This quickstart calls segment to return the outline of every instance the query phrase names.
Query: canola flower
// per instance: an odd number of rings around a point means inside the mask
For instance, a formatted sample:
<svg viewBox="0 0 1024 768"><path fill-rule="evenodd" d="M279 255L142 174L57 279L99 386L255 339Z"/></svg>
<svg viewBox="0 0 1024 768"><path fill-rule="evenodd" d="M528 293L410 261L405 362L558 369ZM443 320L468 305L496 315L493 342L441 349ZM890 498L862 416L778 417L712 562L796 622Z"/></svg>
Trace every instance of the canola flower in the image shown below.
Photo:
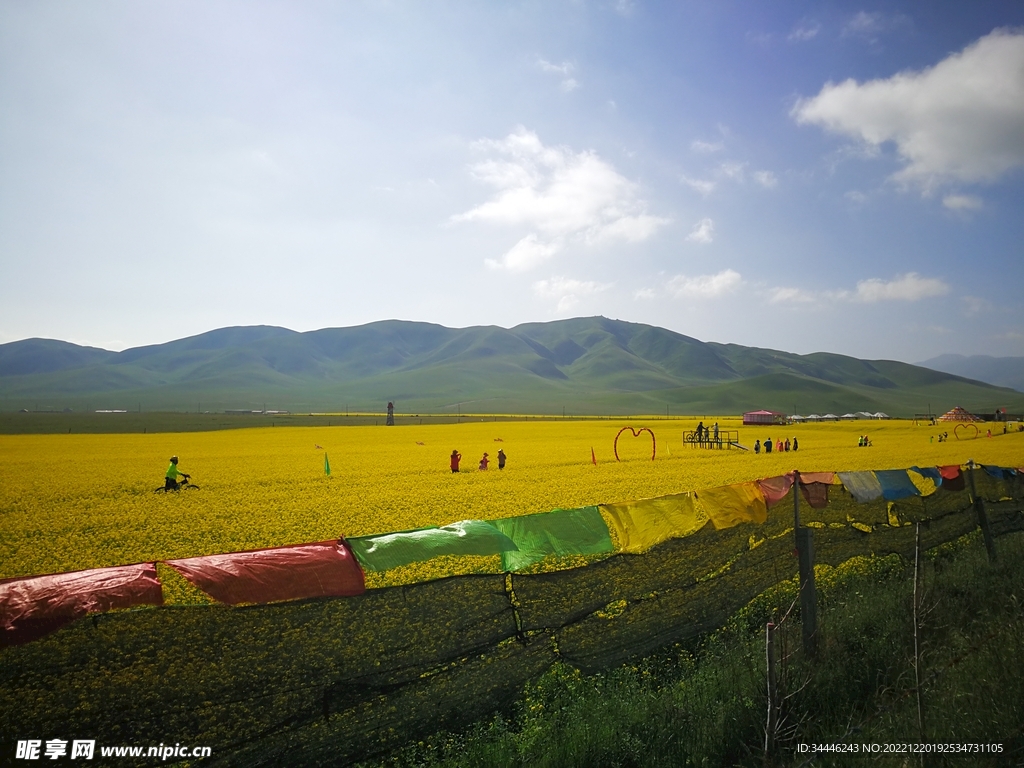
<svg viewBox="0 0 1024 768"><path fill-rule="evenodd" d="M796 467L802 471L865 470L975 462L1015 467L1024 465L1024 432L965 440L941 442L928 441L941 429L900 421L743 427L737 419L703 418L740 433L740 443L749 447L757 439L799 436L800 452L753 455L753 451L700 449L682 445L681 433L695 428L697 420L642 419L586 421L489 422L418 426L257 428L219 432L112 435L0 435L0 578L226 552L442 525L464 519L490 519L683 492L782 474ZM493 571L493 559L448 557L370 576L368 586L417 581L458 572ZM198 492L156 493L171 454L181 455L181 467L202 487ZM625 425L650 427L657 436L657 458L652 462L650 435L625 433L618 442L619 462L612 455L612 441ZM453 448L463 453L462 472L451 474L447 460ZM501 447L508 456L508 466L499 472L494 458ZM492 468L478 472L477 463L486 450ZM870 433L873 446L857 447L857 436ZM330 456L331 476L324 474L324 452Z"/></svg>

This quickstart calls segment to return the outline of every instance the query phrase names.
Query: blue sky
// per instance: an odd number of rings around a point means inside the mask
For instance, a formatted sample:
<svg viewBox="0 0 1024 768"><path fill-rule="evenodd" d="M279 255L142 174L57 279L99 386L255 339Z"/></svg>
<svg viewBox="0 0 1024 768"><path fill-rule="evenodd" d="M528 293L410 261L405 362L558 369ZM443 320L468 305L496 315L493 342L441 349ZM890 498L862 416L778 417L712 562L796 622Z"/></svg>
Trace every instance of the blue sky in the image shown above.
<svg viewBox="0 0 1024 768"><path fill-rule="evenodd" d="M707 341L916 361L942 353L1024 355L1024 3L648 3L637 0L518 2L0 2L0 343L31 337L55 338L112 349L157 343L229 325L270 324L305 330L398 318L453 326L500 325L591 315L655 324Z"/></svg>

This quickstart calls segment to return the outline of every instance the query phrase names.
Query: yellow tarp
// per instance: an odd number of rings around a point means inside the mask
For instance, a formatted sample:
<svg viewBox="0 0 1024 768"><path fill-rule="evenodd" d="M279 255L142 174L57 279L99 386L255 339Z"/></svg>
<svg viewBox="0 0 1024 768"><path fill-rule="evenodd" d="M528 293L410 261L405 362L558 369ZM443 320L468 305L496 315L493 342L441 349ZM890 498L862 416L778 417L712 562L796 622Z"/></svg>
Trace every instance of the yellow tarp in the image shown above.
<svg viewBox="0 0 1024 768"><path fill-rule="evenodd" d="M699 517L691 494L682 493L657 498L600 505L619 543L620 551L630 553L641 553L668 539L686 536L699 530L708 522L703 517Z"/></svg>
<svg viewBox="0 0 1024 768"><path fill-rule="evenodd" d="M756 482L746 482L721 487L706 489L699 492L698 499L717 530L730 528L741 523L752 522L762 524L767 521L767 508L765 498Z"/></svg>

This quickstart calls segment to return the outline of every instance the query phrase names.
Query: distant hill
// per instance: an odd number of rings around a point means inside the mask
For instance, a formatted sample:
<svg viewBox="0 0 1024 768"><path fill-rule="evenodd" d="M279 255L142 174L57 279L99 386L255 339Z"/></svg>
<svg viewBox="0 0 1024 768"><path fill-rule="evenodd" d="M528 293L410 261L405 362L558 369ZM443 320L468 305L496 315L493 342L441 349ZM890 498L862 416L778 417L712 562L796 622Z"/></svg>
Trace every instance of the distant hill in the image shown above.
<svg viewBox="0 0 1024 768"><path fill-rule="evenodd" d="M520 325L507 330L493 325L456 329L433 324L392 320L302 333L271 326L225 328L166 343L113 352L51 340L31 339L0 345L0 393L3 410L91 410L103 408L174 410L274 409L295 411L379 411L391 399L401 413L457 412L614 414L635 413L718 414L765 408L791 413L873 411L910 415L930 408L940 413L957 404L983 414L1001 406L1024 411L1024 394L949 373L893 361L869 361L828 353L798 355L781 351L705 342L655 326L592 317Z"/></svg>
<svg viewBox="0 0 1024 768"><path fill-rule="evenodd" d="M917 364L931 369L974 379L998 386L1011 388L1024 393L1024 357L997 357L982 355L967 356L956 354L945 354Z"/></svg>

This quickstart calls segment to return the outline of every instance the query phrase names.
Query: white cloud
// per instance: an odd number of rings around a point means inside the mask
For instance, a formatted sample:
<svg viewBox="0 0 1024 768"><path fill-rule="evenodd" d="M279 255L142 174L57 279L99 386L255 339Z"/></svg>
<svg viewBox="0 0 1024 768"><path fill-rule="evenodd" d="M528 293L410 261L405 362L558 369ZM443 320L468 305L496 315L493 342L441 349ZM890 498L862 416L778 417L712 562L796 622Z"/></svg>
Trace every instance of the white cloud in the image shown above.
<svg viewBox="0 0 1024 768"><path fill-rule="evenodd" d="M816 291L793 287L775 287L768 290L768 302L775 304L810 304L821 305L827 303L845 302L874 303L882 301L914 301L946 295L951 291L951 287L941 279L923 277L913 272L897 276L892 280L886 281L876 278L859 281L855 290L828 290L824 289ZM965 312L975 305L965 300Z"/></svg>
<svg viewBox="0 0 1024 768"><path fill-rule="evenodd" d="M875 278L858 282L853 298L857 301L871 303L891 300L914 301L948 294L951 290L949 285L937 278L925 278L913 272L903 275L899 275L894 279L888 282Z"/></svg>
<svg viewBox="0 0 1024 768"><path fill-rule="evenodd" d="M636 4L635 0L615 0L613 6L616 12L625 17L631 16L634 10L635 10Z"/></svg>
<svg viewBox="0 0 1024 768"><path fill-rule="evenodd" d="M725 177L740 182L744 180L744 170L747 163L729 162L724 162L719 167L719 173Z"/></svg>
<svg viewBox="0 0 1024 768"><path fill-rule="evenodd" d="M711 193L716 188L716 182L712 180L707 180L691 178L685 176L681 177L681 181L695 190L705 197Z"/></svg>
<svg viewBox="0 0 1024 768"><path fill-rule="evenodd" d="M656 290L649 288L641 288L633 292L634 299L641 300L653 300L656 296Z"/></svg>
<svg viewBox="0 0 1024 768"><path fill-rule="evenodd" d="M963 211L978 210L982 208L983 204L982 200L978 197L970 195L948 195L943 198L943 205L950 210Z"/></svg>
<svg viewBox="0 0 1024 768"><path fill-rule="evenodd" d="M693 140L691 143L691 149L692 151L704 154L708 154L720 151L724 149L724 144L721 142L706 142L699 140Z"/></svg>
<svg viewBox="0 0 1024 768"><path fill-rule="evenodd" d="M987 300L980 297L968 295L962 298L963 308L964 314L968 316L972 316L982 312L989 311L992 309L992 304Z"/></svg>
<svg viewBox="0 0 1024 768"><path fill-rule="evenodd" d="M742 281L741 274L731 269L727 269L715 274L690 277L683 275L677 275L669 280L666 287L669 292L678 298L712 298L720 296L735 290Z"/></svg>
<svg viewBox="0 0 1024 768"><path fill-rule="evenodd" d="M709 243L713 241L713 237L714 225L712 219L708 218L703 218L696 224L691 232L686 238L687 241L702 243Z"/></svg>
<svg viewBox="0 0 1024 768"><path fill-rule="evenodd" d="M607 290L612 284L602 284L591 281L583 281L557 276L549 279L538 281L533 284L533 292L540 297L550 299L557 299L556 312L563 313L569 311L579 303L580 297L594 294Z"/></svg>
<svg viewBox="0 0 1024 768"><path fill-rule="evenodd" d="M911 24L910 18L902 14L886 15L880 12L870 12L860 11L845 22L841 31L841 36L847 38L859 38L875 44L880 35L906 27Z"/></svg>
<svg viewBox="0 0 1024 768"><path fill-rule="evenodd" d="M813 303L817 301L817 297L813 294L802 289L790 287L777 287L769 290L769 301L772 303Z"/></svg>
<svg viewBox="0 0 1024 768"><path fill-rule="evenodd" d="M538 242L536 235L530 234L518 241L500 260L486 259L485 262L487 266L495 269L504 268L510 271L527 271L535 267L552 257L560 249L560 245L557 241L553 242Z"/></svg>
<svg viewBox="0 0 1024 768"><path fill-rule="evenodd" d="M731 182L744 185L747 176L746 171L747 163L732 161L726 161L720 163L712 173L712 178L696 178L685 176L680 176L680 181L693 189L705 197L709 195L723 182ZM750 174L756 182L765 188L774 188L778 182L777 177L771 171L759 170Z"/></svg>
<svg viewBox="0 0 1024 768"><path fill-rule="evenodd" d="M875 80L860 84L851 79L838 84L828 82L816 97L798 100L791 113L797 123L818 125L830 131L849 136L874 149L892 141L905 165L893 178L899 182L918 185L927 192L942 182L991 182L1012 170L1024 166L1024 33L996 30L928 69L900 73L884 80Z"/></svg>
<svg viewBox="0 0 1024 768"><path fill-rule="evenodd" d="M477 222L529 229L528 233L498 262L490 263L512 269L528 269L553 255L569 238L592 244L615 240L634 242L646 240L670 220L648 214L646 203L638 196L638 186L621 175L608 163L591 151L574 152L569 147L545 147L534 132L521 128L503 140L480 140L474 146L491 157L470 167L474 177L495 189L494 197L479 206L450 218L451 223Z"/></svg>
<svg viewBox="0 0 1024 768"><path fill-rule="evenodd" d="M554 64L542 58L538 58L537 64L541 71L552 74L556 74L561 76L560 86L562 90L568 92L574 90L579 86L579 82L572 76L576 67L570 62L563 62L560 64Z"/></svg>
<svg viewBox="0 0 1024 768"><path fill-rule="evenodd" d="M810 40L817 36L821 29L820 24L816 23L800 24L791 31L787 38L791 42L802 42Z"/></svg>

